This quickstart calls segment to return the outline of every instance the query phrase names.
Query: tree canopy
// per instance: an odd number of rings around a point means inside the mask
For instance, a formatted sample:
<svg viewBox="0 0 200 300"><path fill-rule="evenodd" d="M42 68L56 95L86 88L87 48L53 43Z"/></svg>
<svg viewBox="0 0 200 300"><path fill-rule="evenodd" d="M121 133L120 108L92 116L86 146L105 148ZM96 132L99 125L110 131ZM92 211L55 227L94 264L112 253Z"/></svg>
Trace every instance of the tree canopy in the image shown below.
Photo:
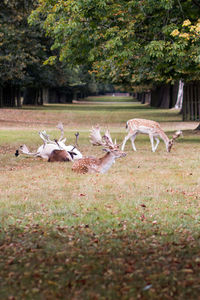
<svg viewBox="0 0 200 300"><path fill-rule="evenodd" d="M92 73L101 78L107 78L111 79L113 83L130 86L141 85L141 84L149 86L155 83L172 82L180 78L187 80L199 79L200 55L198 18L200 10L197 0L187 0L183 1L175 0L144 0L140 1L136 0L63 0L39 0L38 6L29 19L30 23L38 24L46 30L47 34L55 40L51 49L59 51L60 60L75 65L87 65ZM196 34L195 38L188 38L184 35L175 35L176 29L180 32L185 29L185 20L189 20L191 26L196 26ZM56 57L52 57L47 61L52 62Z"/></svg>
<svg viewBox="0 0 200 300"><path fill-rule="evenodd" d="M11 1L3 0L0 4L0 41L1 45L0 52L0 75L1 83L11 83L14 85L25 85L32 84L34 82L43 83L48 80L48 76L42 62L48 57L48 39L45 38L44 33L36 28L31 28L28 26L27 19L32 9L35 8L34 1L27 0L16 0L18 1L10 0Z"/></svg>
<svg viewBox="0 0 200 300"><path fill-rule="evenodd" d="M60 62L57 58L57 50L52 48L53 42L52 37L46 35L45 31L39 22L30 27L27 20L32 10L36 9L38 4L37 1L31 0L2 0L0 3L0 106L15 106L15 98L20 99L20 89L27 87L37 89L41 89L44 87L63 87L70 90L72 93L75 86L83 87L85 91L88 86L86 83L94 83L93 76L89 75L85 66L75 66L65 61ZM52 63L47 64L43 63L48 60Z"/></svg>

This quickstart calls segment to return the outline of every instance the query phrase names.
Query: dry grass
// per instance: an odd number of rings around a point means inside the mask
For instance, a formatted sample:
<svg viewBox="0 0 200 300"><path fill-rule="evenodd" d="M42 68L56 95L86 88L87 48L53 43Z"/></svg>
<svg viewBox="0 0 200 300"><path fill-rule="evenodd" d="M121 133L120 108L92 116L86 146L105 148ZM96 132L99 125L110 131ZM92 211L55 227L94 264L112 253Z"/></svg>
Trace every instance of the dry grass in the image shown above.
<svg viewBox="0 0 200 300"><path fill-rule="evenodd" d="M75 108L71 105L62 106L60 111L49 106L38 110L0 110L0 163L1 180L0 185L0 216L1 220L0 235L0 280L3 280L0 298L5 299L185 299L198 299L199 286L199 269L200 263L199 250L200 196L199 155L200 136L190 130L196 127L195 123L182 123L178 114L173 111L154 110L142 107L135 102L135 110L127 104L114 104L107 110L107 104L102 110L102 104L94 109L87 110L91 105ZM178 140L171 153L167 154L161 142L156 153L152 153L148 136L138 136L136 140L137 152L132 152L130 142L126 145L127 157L119 159L106 175L78 175L71 172L71 163L48 163L39 159L27 158L21 156L17 158L13 155L14 151L22 142L34 149L41 143L37 133L38 129L47 129L52 135L56 135L55 126L59 120L64 122L69 143L73 142L75 129L80 128L80 146L83 153L101 155L101 150L89 145L88 130L92 123L108 124L114 137L121 143L125 134L124 122L131 117L145 117L160 121L168 131L168 135L177 128L185 128L183 139Z"/></svg>

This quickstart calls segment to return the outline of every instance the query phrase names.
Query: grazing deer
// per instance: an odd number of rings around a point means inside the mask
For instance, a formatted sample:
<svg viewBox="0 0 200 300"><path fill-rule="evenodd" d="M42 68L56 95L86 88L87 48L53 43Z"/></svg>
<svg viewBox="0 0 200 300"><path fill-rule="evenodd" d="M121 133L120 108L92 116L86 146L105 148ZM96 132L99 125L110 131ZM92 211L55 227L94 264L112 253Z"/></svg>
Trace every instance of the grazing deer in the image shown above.
<svg viewBox="0 0 200 300"><path fill-rule="evenodd" d="M46 159L50 161L64 161L71 161L74 159L78 159L82 158L82 155L80 151L74 146L70 145L66 146L65 144L66 138L63 138L64 134L64 131L62 123L59 123L56 127L61 131L61 135L59 139L60 140L50 140L49 135L47 135L46 131L43 131L39 132L39 134L44 143L38 148L36 152L30 152L27 146L25 145L20 146L19 150L16 150L16 151L15 155L18 156L20 152L27 155L35 157L40 157ZM78 133L74 135L76 135L76 144L77 146ZM53 152L54 150L58 150L57 152ZM64 158L65 155L65 160Z"/></svg>
<svg viewBox="0 0 200 300"><path fill-rule="evenodd" d="M102 137L101 138L100 130L99 126L92 127L92 128L90 132L90 142L95 146L102 146L106 147L102 150L106 151L106 153L102 158L87 157L77 160L73 163L72 170L78 173L83 173L81 174L90 173L104 173L108 171L108 170L112 165L115 161L115 159L126 156L126 153L120 150L118 145L116 143L114 144L111 138L110 134L108 130L106 131L104 136Z"/></svg>
<svg viewBox="0 0 200 300"><path fill-rule="evenodd" d="M160 141L159 138L161 138L164 142L165 143L167 152L170 152L176 138L177 139L181 134L182 136L182 131L178 131L174 133L172 139L169 139L160 126L157 122L149 120L141 119L130 119L132 120L128 120L126 124L126 128L128 129L128 133L123 142L122 147L121 149L124 150L125 146L126 143L128 139L131 139L132 147L135 152L136 148L134 142L136 137L139 133L148 134L149 136L152 148L152 151L155 152L157 148ZM156 140L156 144L154 147L154 138Z"/></svg>

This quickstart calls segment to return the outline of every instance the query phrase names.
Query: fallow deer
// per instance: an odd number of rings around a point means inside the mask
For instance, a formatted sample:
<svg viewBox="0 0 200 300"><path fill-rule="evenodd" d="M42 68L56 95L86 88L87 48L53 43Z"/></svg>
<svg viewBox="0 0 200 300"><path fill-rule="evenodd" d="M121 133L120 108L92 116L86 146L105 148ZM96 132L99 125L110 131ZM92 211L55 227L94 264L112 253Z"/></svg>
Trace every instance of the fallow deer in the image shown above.
<svg viewBox="0 0 200 300"><path fill-rule="evenodd" d="M133 150L136 151L136 148L134 142L136 137L139 133L148 134L149 136L152 148L152 151L155 152L157 148L160 141L159 138L161 138L164 142L165 143L167 152L170 152L175 140L176 139L180 136L182 135L182 131L176 131L173 136L172 139L169 139L162 129L159 123L156 122L151 120L141 119L132 119L127 121L126 126L128 133L123 142L122 147L121 149L124 150L127 140L130 139L131 141ZM154 145L154 138L156 141L156 145Z"/></svg>
<svg viewBox="0 0 200 300"><path fill-rule="evenodd" d="M106 153L103 157L99 158L91 157L85 157L81 159L77 160L73 163L72 170L78 173L83 173L81 174L90 173L103 173L107 172L109 168L110 168L117 158L123 157L126 156L126 153L120 150L118 145L116 143L113 143L112 139L108 130L105 133L103 137L101 137L100 130L99 126L97 125L96 127L92 127L91 131L90 132L90 142L95 146L103 146Z"/></svg>
<svg viewBox="0 0 200 300"><path fill-rule="evenodd" d="M30 152L27 146L25 145L20 146L19 150L16 150L16 151L15 155L18 156L20 152L27 155L35 157L40 157L52 161L63 161L63 154L65 154L65 157L69 159L68 160L72 161L74 159L78 159L82 158L82 155L80 151L74 146L70 145L66 146L65 144L66 138L63 138L64 134L63 124L59 123L56 127L61 131L61 135L59 139L57 140L52 140L50 139L48 134L44 131L39 132L39 134L44 143L38 148L36 152ZM58 151L54 157L52 157L54 152L53 151L55 150L59 150L63 151L64 150L66 152L61 152ZM78 133L74 135L76 135L76 144L77 146ZM59 154L60 152L60 157L59 158ZM51 160L50 158L51 155Z"/></svg>
<svg viewBox="0 0 200 300"><path fill-rule="evenodd" d="M53 150L50 155L49 160L48 158L48 162L60 162L69 161L73 161L73 156L68 152L64 150Z"/></svg>

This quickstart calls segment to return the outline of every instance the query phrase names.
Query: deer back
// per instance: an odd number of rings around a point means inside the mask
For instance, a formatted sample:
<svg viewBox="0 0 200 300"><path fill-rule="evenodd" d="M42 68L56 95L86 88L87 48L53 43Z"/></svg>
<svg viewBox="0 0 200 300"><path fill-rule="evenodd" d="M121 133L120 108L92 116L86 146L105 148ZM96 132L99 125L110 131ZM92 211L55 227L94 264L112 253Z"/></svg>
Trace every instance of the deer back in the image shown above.
<svg viewBox="0 0 200 300"><path fill-rule="evenodd" d="M81 173L83 174L88 173L99 172L99 165L101 164L101 160L97 158L91 157L84 157L84 158L77 160L73 163L72 170L73 171L77 173Z"/></svg>

